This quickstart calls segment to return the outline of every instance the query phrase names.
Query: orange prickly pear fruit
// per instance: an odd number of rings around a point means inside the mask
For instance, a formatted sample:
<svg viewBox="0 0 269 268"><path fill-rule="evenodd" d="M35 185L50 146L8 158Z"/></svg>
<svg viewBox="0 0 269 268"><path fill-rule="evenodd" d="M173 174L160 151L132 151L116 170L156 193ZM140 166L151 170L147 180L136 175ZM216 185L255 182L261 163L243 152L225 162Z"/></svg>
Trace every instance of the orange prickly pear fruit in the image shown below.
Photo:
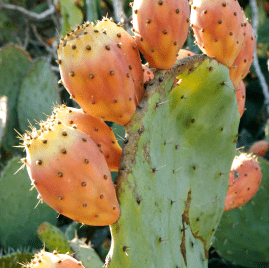
<svg viewBox="0 0 269 268"><path fill-rule="evenodd" d="M139 51L136 42L132 36L126 31L121 27L120 23L116 24L111 19L103 18L103 20L98 22L95 27L97 29L104 32L114 41L120 46L124 55L134 82L135 91L137 104L142 100L145 90L143 84L143 71Z"/></svg>
<svg viewBox="0 0 269 268"><path fill-rule="evenodd" d="M236 99L238 103L238 110L240 115L240 119L241 118L245 110L245 105L246 93L246 89L244 84L242 80L241 80L239 84L236 89Z"/></svg>
<svg viewBox="0 0 269 268"><path fill-rule="evenodd" d="M188 33L189 16L190 14L189 4L187 0L183 0L179 1L175 0L134 0L133 5L133 29L138 46L139 49L152 68L165 69L171 69L175 63L178 52L186 40Z"/></svg>
<svg viewBox="0 0 269 268"><path fill-rule="evenodd" d="M103 226L112 224L118 220L120 214L120 210L110 172L105 157L101 151L88 135L77 129L75 125L71 127L66 126L58 120L49 119L45 122L40 124L41 130L34 129L24 137L24 144L26 151L26 157L22 162L26 164L27 170L33 185L39 193L39 198L59 213L79 222L90 225Z"/></svg>
<svg viewBox="0 0 269 268"><path fill-rule="evenodd" d="M242 47L231 68L230 69L230 78L233 83L234 87L236 88L240 82L248 73L254 57L254 53L256 40L255 36L254 36L252 27L249 21L245 19L244 26L244 39Z"/></svg>
<svg viewBox="0 0 269 268"><path fill-rule="evenodd" d="M269 143L268 142L264 140L259 140L261 141L257 141L253 143L249 150L250 152L262 157L264 157L268 151L269 147Z"/></svg>
<svg viewBox="0 0 269 268"><path fill-rule="evenodd" d="M84 267L81 262L70 256L69 253L63 254L58 254L56 250L52 253L44 250L39 251L41 252L36 253L30 263L23 265L23 267L28 268L84 268Z"/></svg>
<svg viewBox="0 0 269 268"><path fill-rule="evenodd" d="M61 81L76 102L81 106L84 111L94 117L107 121L111 121L121 125L124 125L129 122L135 111L136 107L134 84L127 62L121 48L108 36L87 23L80 26L78 26L76 30L68 34L61 40L57 51L59 59L57 61L59 65L61 77Z"/></svg>
<svg viewBox="0 0 269 268"><path fill-rule="evenodd" d="M102 150L108 165L110 171L118 171L122 154L122 150L117 141L114 134L112 129L104 122L101 119L95 118L83 112L83 110L69 107L65 105L61 105L54 109L54 119L58 119L64 124L71 127L75 124L79 130L90 136L94 143Z"/></svg>
<svg viewBox="0 0 269 268"><path fill-rule="evenodd" d="M177 59L179 59L191 56L196 55L195 53L187 49L180 49L177 56Z"/></svg>
<svg viewBox="0 0 269 268"><path fill-rule="evenodd" d="M144 76L143 83L146 84L152 80L154 79L154 75L153 73L148 66L144 65L142 65Z"/></svg>
<svg viewBox="0 0 269 268"><path fill-rule="evenodd" d="M243 153L239 156L236 156L233 161L230 173L229 182L229 189L226 196L225 202L225 206L224 211L230 210L242 206L252 199L258 190L262 179L262 175L259 163L254 155L250 155Z"/></svg>
<svg viewBox="0 0 269 268"><path fill-rule="evenodd" d="M237 0L224 0L220 1L214 0L193 0L191 11L190 22L196 38L196 42L201 50L210 57L215 57L216 60L229 68L232 66L242 46L244 38L243 32L244 22L244 17L243 12Z"/></svg>

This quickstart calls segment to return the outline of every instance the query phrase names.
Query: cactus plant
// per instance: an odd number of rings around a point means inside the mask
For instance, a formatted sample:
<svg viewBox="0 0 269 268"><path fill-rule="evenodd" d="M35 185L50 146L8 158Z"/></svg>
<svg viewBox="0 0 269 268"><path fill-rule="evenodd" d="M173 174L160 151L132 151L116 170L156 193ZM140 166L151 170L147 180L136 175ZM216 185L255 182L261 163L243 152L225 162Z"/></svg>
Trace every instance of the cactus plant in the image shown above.
<svg viewBox="0 0 269 268"><path fill-rule="evenodd" d="M1 245L6 248L11 247L17 249L23 246L30 246L30 248L37 249L43 245L37 237L36 230L41 223L45 220L53 224L56 224L57 218L57 213L55 212L45 204L40 204L37 206L38 201L36 197L37 193L35 189L30 191L29 179L26 169L22 170L15 175L14 174L20 167L20 157L14 157L4 169L1 175L0 182L0 189L1 203L0 214L1 222L0 229Z"/></svg>
<svg viewBox="0 0 269 268"><path fill-rule="evenodd" d="M235 209L224 212L216 233L215 236L214 245L219 255L223 257L226 260L242 266L255 268L262 267L269 267L269 259L268 250L269 246L268 225L269 221L268 217L269 213L269 202L268 204L269 194L268 186L269 182L269 165L268 161L262 158L258 158L263 176L259 191L255 195L252 200L243 206Z"/></svg>

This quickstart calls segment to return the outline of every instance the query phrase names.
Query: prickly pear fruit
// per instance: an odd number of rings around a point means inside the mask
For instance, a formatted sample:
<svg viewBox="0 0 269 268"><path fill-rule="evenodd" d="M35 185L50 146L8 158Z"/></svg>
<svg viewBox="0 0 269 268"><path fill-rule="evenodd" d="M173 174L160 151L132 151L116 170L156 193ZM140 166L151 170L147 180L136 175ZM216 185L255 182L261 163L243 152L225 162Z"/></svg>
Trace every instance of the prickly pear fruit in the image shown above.
<svg viewBox="0 0 269 268"><path fill-rule="evenodd" d="M129 122L135 111L136 107L136 100L134 89L134 83L127 63L124 55L119 45L104 33L95 28L87 23L80 26L78 26L76 30L68 34L65 38L61 39L58 50L57 50L59 59L57 61L59 64L62 83L77 103L81 106L84 111L94 117L119 124L124 125Z"/></svg>
<svg viewBox="0 0 269 268"><path fill-rule="evenodd" d="M225 0L221 1L211 0L193 0L191 11L190 22L196 38L196 42L201 50L209 56L214 57L219 62L229 68L231 67L240 51L244 38L243 32L244 22L244 17L243 12L237 0Z"/></svg>
<svg viewBox="0 0 269 268"><path fill-rule="evenodd" d="M248 73L253 60L256 40L256 37L254 36L252 27L249 21L245 19L244 26L244 39L242 47L231 68L230 69L230 78L233 83L234 87L236 88L240 82Z"/></svg>
<svg viewBox="0 0 269 268"><path fill-rule="evenodd" d="M241 118L245 110L245 104L246 90L245 86L242 80L241 80L239 84L236 89L236 97L238 104L238 110L240 115L240 119Z"/></svg>
<svg viewBox="0 0 269 268"><path fill-rule="evenodd" d="M56 120L48 119L46 122L41 124L41 129L37 130L33 127L32 133L28 132L23 139L26 152L26 158L21 161L26 164L27 170L33 185L39 193L40 199L58 212L76 221L90 225L102 226L111 224L117 221L120 214L120 210L110 172L104 156L101 151L88 135L74 127L69 127L63 124L57 119Z"/></svg>
<svg viewBox="0 0 269 268"><path fill-rule="evenodd" d="M53 251L53 253L45 251L46 250L41 250L40 252L36 253L30 263L23 265L23 267L28 268L77 268L84 268L84 267L81 262L78 261L69 255L69 253L63 254L58 254L58 252L57 251Z"/></svg>
<svg viewBox="0 0 269 268"><path fill-rule="evenodd" d="M83 112L83 110L70 107L65 106L67 105L62 105L55 108L53 112L54 113L53 117L54 119L58 118L62 123L68 126L72 127L72 125L76 124L78 129L91 137L95 144L102 150L108 165L110 171L118 171L122 154L122 150L117 141L114 134L112 129L103 121L101 119L95 118Z"/></svg>
<svg viewBox="0 0 269 268"><path fill-rule="evenodd" d="M137 104L142 100L145 90L143 84L143 71L139 51L136 43L132 36L126 31L121 27L120 23L116 24L111 19L103 18L103 20L98 22L95 27L97 29L104 32L121 47L122 51L123 52L130 71L132 77L134 82L135 91Z"/></svg>
<svg viewBox="0 0 269 268"><path fill-rule="evenodd" d="M189 16L190 14L189 4L187 0L180 0L182 1L172 0L159 1L153 0L135 0L133 3L133 29L138 46L139 49L152 68L164 69L168 69L172 68L176 60L178 52L186 40L188 33Z"/></svg>
<svg viewBox="0 0 269 268"><path fill-rule="evenodd" d="M148 66L144 65L142 65L144 76L143 83L146 84L150 82L150 81L154 79L154 75L150 68Z"/></svg>
<svg viewBox="0 0 269 268"><path fill-rule="evenodd" d="M261 141L257 141L253 143L249 150L250 152L262 157L264 157L268 151L269 147L269 143L268 142L264 140L259 140Z"/></svg>
<svg viewBox="0 0 269 268"><path fill-rule="evenodd" d="M252 199L258 190L262 179L262 175L259 163L257 159L253 155L249 155L241 152L240 156L236 156L233 161L230 173L229 182L229 189L226 196L225 201L225 206L224 211L230 210L238 207L242 206Z"/></svg>

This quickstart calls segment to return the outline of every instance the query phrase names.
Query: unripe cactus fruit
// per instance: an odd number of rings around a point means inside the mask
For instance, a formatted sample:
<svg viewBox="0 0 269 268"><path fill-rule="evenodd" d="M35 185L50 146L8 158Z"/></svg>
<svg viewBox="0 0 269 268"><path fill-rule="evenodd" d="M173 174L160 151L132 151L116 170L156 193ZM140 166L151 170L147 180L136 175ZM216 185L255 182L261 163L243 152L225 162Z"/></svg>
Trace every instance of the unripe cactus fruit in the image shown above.
<svg viewBox="0 0 269 268"><path fill-rule="evenodd" d="M81 262L78 261L69 255L69 253L63 254L58 254L56 250L53 253L45 251L46 250L41 250L41 251L34 255L34 259L32 259L30 263L23 265L23 267L28 268L84 268L84 267Z"/></svg>
<svg viewBox="0 0 269 268"><path fill-rule="evenodd" d="M139 49L152 68L164 69L168 69L172 68L176 60L176 55L186 40L188 33L189 16L190 14L189 4L187 0L180 0L182 1L172 0L159 1L153 0L135 0L133 4L133 29Z"/></svg>
<svg viewBox="0 0 269 268"><path fill-rule="evenodd" d="M221 1L211 0L193 0L191 11L190 23L196 38L196 42L201 50L209 56L214 58L222 64L230 68L234 62L242 46L244 38L243 32L244 20L243 12L237 0L225 0Z"/></svg>
<svg viewBox="0 0 269 268"><path fill-rule="evenodd" d="M238 109L240 116L241 118L245 110L245 106L246 92L246 88L242 80L241 80L239 84L235 90L236 90L236 97L238 104Z"/></svg>
<svg viewBox="0 0 269 268"><path fill-rule="evenodd" d="M230 173L229 182L229 189L226 196L225 201L225 206L224 211L230 210L238 207L242 206L252 199L258 190L262 179L262 175L259 163L257 159L253 155L249 155L241 152L240 156L236 156L233 161Z"/></svg>
<svg viewBox="0 0 269 268"><path fill-rule="evenodd" d="M133 37L126 31L121 27L120 23L116 24L111 19L103 18L103 20L98 22L95 27L97 29L106 33L112 40L116 42L121 49L124 54L127 63L129 68L130 73L134 81L134 84L137 104L142 100L145 90L143 84L143 71L139 51L136 43Z"/></svg>
<svg viewBox="0 0 269 268"><path fill-rule="evenodd" d="M86 134L90 136L94 143L101 149L109 167L110 171L118 171L122 154L122 150L117 141L114 134L112 129L103 121L101 119L95 118L83 112L83 110L70 107L67 107L66 105L62 105L55 108L53 117L54 119L58 118L62 123L68 126L72 127L72 125L76 124L78 129Z"/></svg>
<svg viewBox="0 0 269 268"><path fill-rule="evenodd" d="M61 81L77 103L81 106L84 111L92 116L107 121L111 121L123 125L129 122L135 111L136 107L136 99L133 79L121 48L108 36L103 32L101 32L89 24L85 24L77 27L75 31L68 34L65 38L61 39L58 50L58 61L60 69Z"/></svg>
<svg viewBox="0 0 269 268"><path fill-rule="evenodd" d="M58 212L76 221L90 225L101 226L112 224L118 220L120 214L120 210L110 172L104 156L102 152L90 138L90 137L74 127L69 127L63 124L57 119L55 121L48 119L46 122L41 124L41 130L32 129L34 130L24 137L24 144L26 151L26 159L22 160L27 165L27 170L33 185L39 193L40 199Z"/></svg>
<svg viewBox="0 0 269 268"><path fill-rule="evenodd" d="M253 60L256 40L256 37L254 36L252 27L249 21L245 19L244 26L244 39L242 47L231 68L230 69L230 78L233 83L234 87L236 88L242 79L246 78L245 77L248 73Z"/></svg>
<svg viewBox="0 0 269 268"><path fill-rule="evenodd" d="M143 77L144 75L143 83L146 84L152 80L154 79L154 75L150 68L148 66L144 65L142 65L143 71Z"/></svg>
<svg viewBox="0 0 269 268"><path fill-rule="evenodd" d="M268 142L264 140L259 140L261 141L257 141L253 143L249 150L250 152L262 157L264 157L268 151L269 147L269 143Z"/></svg>

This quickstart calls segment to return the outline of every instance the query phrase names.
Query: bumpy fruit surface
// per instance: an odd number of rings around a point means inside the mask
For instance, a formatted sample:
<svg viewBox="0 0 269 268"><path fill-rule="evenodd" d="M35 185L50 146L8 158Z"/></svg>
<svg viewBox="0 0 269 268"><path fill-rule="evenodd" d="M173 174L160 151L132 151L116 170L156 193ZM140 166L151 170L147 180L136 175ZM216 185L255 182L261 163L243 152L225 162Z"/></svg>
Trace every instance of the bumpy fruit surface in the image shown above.
<svg viewBox="0 0 269 268"><path fill-rule="evenodd" d="M159 1L153 0L135 0L133 4L133 24L135 36L139 49L152 68L165 69L171 69L175 63L178 52L186 40L188 34L189 14L190 16L189 4L187 0L180 0L182 1L172 0Z"/></svg>
<svg viewBox="0 0 269 268"><path fill-rule="evenodd" d="M226 0L222 1L212 0L193 0L191 12L190 22L196 38L196 41L200 49L210 57L215 57L216 60L229 68L231 67L240 51L244 38L243 32L244 20L243 12L237 0Z"/></svg>
<svg viewBox="0 0 269 268"><path fill-rule="evenodd" d="M126 31L121 27L120 23L116 24L111 19L103 18L103 20L98 22L95 27L97 29L104 32L113 40L120 46L124 55L134 82L137 105L142 99L145 91L143 84L143 71L139 51L136 43L133 37Z"/></svg>
<svg viewBox="0 0 269 268"><path fill-rule="evenodd" d="M24 138L24 143L26 150L26 159L23 160L27 167L27 171L33 184L39 193L39 198L59 213L64 215L76 221L90 225L102 226L111 224L117 221L120 214L120 210L110 172L104 156L98 147L91 139L88 135L73 127L69 127L57 120L48 119L45 123L42 123L40 131L35 129Z"/></svg>
<svg viewBox="0 0 269 268"><path fill-rule="evenodd" d="M143 83L146 84L150 82L150 81L154 79L154 75L150 68L148 66L144 65L142 65L143 71L143 77L144 75Z"/></svg>
<svg viewBox="0 0 269 268"><path fill-rule="evenodd" d="M238 104L238 109L240 116L241 118L245 110L245 106L246 92L246 88L242 80L241 80L239 84L236 89L236 97Z"/></svg>
<svg viewBox="0 0 269 268"><path fill-rule="evenodd" d="M30 263L23 265L23 267L28 268L84 268L84 267L81 262L78 261L72 257L67 253L68 254L59 254L55 251L52 253L48 252L44 250L41 250L41 251L34 255L34 259L32 259Z"/></svg>
<svg viewBox="0 0 269 268"><path fill-rule="evenodd" d="M233 161L230 173L229 182L229 189L225 201L225 206L224 211L230 210L238 207L242 206L252 199L258 190L262 179L262 175L259 163L257 159L252 155L250 155L243 153L239 155L241 156L236 156Z"/></svg>
<svg viewBox="0 0 269 268"><path fill-rule="evenodd" d="M101 32L90 25L86 23L67 35L66 37L61 39L58 50L58 60L62 83L77 103L81 106L84 111L92 116L107 121L111 121L123 125L129 122L135 111L136 107L134 84L130 71L122 50L119 45L103 32Z"/></svg>
<svg viewBox="0 0 269 268"><path fill-rule="evenodd" d="M64 124L71 127L76 124L78 129L91 137L94 142L102 151L104 155L108 165L110 171L118 171L122 154L122 150L117 141L114 134L112 129L103 121L101 119L95 118L83 112L83 110L70 107L65 106L67 105L63 105L55 108L53 118L55 119L57 118Z"/></svg>
<svg viewBox="0 0 269 268"><path fill-rule="evenodd" d="M244 39L242 47L231 68L230 69L230 78L235 88L239 85L240 81L248 74L250 66L251 66L253 59L254 52L255 48L256 39L253 33L253 30L251 25L249 21L245 19L244 26Z"/></svg>
<svg viewBox="0 0 269 268"><path fill-rule="evenodd" d="M268 142L264 140L259 140L261 141L255 141L257 142L253 143L249 150L250 152L262 157L264 157L268 151L269 147L269 143Z"/></svg>

